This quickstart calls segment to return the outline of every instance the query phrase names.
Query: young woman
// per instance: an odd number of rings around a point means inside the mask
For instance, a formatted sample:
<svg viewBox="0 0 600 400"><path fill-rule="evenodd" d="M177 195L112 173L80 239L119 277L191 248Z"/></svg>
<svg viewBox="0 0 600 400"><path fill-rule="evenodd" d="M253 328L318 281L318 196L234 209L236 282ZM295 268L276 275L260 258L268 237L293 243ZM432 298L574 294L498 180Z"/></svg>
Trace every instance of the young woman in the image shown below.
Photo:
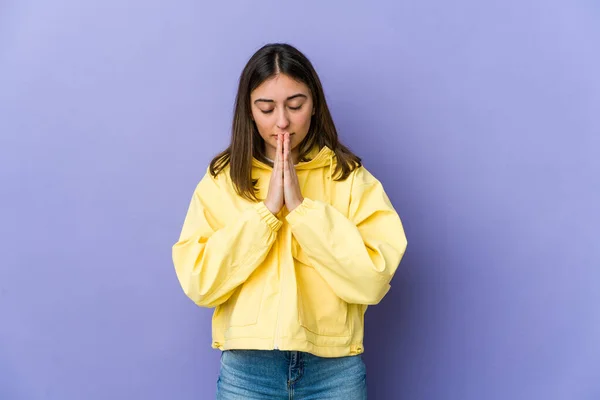
<svg viewBox="0 0 600 400"><path fill-rule="evenodd" d="M361 164L361 160L340 142L318 76L309 60L295 48L286 44L270 44L261 48L249 60L240 77L229 147L213 159L194 192L179 240L173 247L173 259L178 279L185 293L199 306L215 308L212 321L212 347L222 350L217 399L366 399L366 370L361 356L363 352L364 316L367 306L379 303L390 288L389 283L408 245L401 221L379 181Z"/></svg>

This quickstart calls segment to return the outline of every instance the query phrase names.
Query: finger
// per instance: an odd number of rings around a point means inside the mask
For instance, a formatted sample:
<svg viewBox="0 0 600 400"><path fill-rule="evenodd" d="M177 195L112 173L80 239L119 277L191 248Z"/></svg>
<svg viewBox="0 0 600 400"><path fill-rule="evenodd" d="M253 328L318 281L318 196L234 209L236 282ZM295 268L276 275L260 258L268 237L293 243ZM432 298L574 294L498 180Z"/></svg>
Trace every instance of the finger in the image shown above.
<svg viewBox="0 0 600 400"><path fill-rule="evenodd" d="M287 148L286 141L284 138L284 144L282 157L283 159L282 165L284 174L284 179L286 179L287 175L289 172L288 167L289 169L289 155L287 151Z"/></svg>
<svg viewBox="0 0 600 400"><path fill-rule="evenodd" d="M278 134L277 137L276 151L275 160L278 160L282 150L282 146L281 135Z"/></svg>
<svg viewBox="0 0 600 400"><path fill-rule="evenodd" d="M289 142L288 141L288 135L286 134L284 135L283 136L283 157L284 163L287 162L289 154L288 153Z"/></svg>
<svg viewBox="0 0 600 400"><path fill-rule="evenodd" d="M295 174L295 168L294 161L291 155L291 151L290 146L291 140L288 135L288 141L287 152L288 156L287 160L289 165L290 171L294 176Z"/></svg>
<svg viewBox="0 0 600 400"><path fill-rule="evenodd" d="M286 134L286 138L284 142L284 155L285 159L284 163L285 173L286 173L284 178L289 187L293 186L294 180L293 173L294 175L294 168L290 150L290 139L289 134Z"/></svg>
<svg viewBox="0 0 600 400"><path fill-rule="evenodd" d="M288 180L290 184L294 187L298 185L298 179L294 164L291 155L287 164L288 172Z"/></svg>
<svg viewBox="0 0 600 400"><path fill-rule="evenodd" d="M281 176L282 170L282 146L283 146L282 142L282 138L280 134L278 134L277 137L277 147L275 161L274 171L280 175L278 176Z"/></svg>

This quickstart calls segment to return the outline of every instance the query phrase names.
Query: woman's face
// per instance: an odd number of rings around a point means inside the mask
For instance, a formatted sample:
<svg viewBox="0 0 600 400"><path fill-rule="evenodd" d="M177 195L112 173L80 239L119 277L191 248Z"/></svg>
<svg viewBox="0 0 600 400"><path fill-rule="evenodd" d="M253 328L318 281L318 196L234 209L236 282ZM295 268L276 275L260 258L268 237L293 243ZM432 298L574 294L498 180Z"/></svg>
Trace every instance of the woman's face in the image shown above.
<svg viewBox="0 0 600 400"><path fill-rule="evenodd" d="M311 117L314 113L313 100L309 88L303 83L297 81L284 74L278 74L264 82L251 93L251 103L252 115L259 132L265 143L266 156L274 160L277 143L277 134L290 132L290 147L293 157L295 154L294 149L301 143L308 133L311 121Z"/></svg>

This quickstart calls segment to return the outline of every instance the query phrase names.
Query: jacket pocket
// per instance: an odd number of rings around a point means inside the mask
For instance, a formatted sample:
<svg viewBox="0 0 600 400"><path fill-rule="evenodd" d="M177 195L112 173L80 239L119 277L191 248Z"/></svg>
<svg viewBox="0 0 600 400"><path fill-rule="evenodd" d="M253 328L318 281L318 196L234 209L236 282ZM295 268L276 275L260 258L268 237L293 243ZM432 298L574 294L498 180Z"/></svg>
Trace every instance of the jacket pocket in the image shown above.
<svg viewBox="0 0 600 400"><path fill-rule="evenodd" d="M238 287L232 295L226 302L219 306L218 315L222 319L225 328L253 325L257 323L261 308L263 299L263 295L265 288L265 277L260 275L258 269L243 284Z"/></svg>
<svg viewBox="0 0 600 400"><path fill-rule="evenodd" d="M318 335L331 336L349 336L352 334L349 321L348 304L336 295L315 269L298 261L296 267L297 280L298 302L298 314L300 324L306 329Z"/></svg>

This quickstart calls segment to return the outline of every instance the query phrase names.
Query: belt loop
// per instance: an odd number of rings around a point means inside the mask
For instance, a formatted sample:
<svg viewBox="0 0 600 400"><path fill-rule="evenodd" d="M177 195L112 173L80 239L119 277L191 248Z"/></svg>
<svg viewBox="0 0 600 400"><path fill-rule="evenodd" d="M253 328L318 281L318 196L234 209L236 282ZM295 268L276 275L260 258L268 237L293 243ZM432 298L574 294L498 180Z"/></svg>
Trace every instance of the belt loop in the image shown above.
<svg viewBox="0 0 600 400"><path fill-rule="evenodd" d="M299 357L300 359L301 353L300 351L291 351L290 354L290 366L292 367L296 367L300 362Z"/></svg>

